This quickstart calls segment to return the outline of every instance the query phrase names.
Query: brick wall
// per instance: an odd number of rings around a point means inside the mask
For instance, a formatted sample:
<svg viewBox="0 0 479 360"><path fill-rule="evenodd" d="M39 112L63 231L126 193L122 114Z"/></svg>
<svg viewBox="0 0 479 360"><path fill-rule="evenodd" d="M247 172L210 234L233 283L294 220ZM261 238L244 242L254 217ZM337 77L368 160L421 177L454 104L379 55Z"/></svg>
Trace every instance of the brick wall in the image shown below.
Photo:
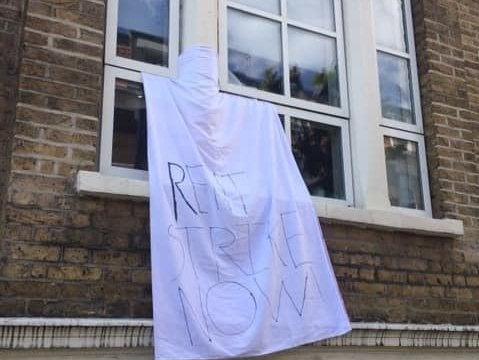
<svg viewBox="0 0 479 360"><path fill-rule="evenodd" d="M442 0L440 1L417 1L415 3L420 74L427 145L429 158L434 210L436 216L461 219L464 223L466 235L460 243L461 249L467 261L472 263L479 261L479 2L472 0L460 1Z"/></svg>
<svg viewBox="0 0 479 360"><path fill-rule="evenodd" d="M29 2L26 19L23 56L21 62L15 136L13 143L12 169L6 211L7 228L3 241L4 255L8 260L0 272L4 281L0 284L0 315L59 316L126 316L143 317L151 314L150 289L148 267L149 263L147 223L147 204L102 200L94 198L78 198L73 189L74 179L77 169L94 170L96 166L103 69L103 48L105 7L103 1L93 0L37 0Z"/></svg>
<svg viewBox="0 0 479 360"><path fill-rule="evenodd" d="M372 230L349 228L339 225L324 226L324 232L336 273L352 321L368 321L391 322L478 324L479 304L477 298L479 291L478 263L466 262L458 241L394 232L381 232Z"/></svg>
<svg viewBox="0 0 479 360"><path fill-rule="evenodd" d="M461 218L470 235L479 236L479 173L479 127L479 2L472 0L459 2L450 0L430 1L414 1L416 27L416 36L426 137L435 217Z"/></svg>
<svg viewBox="0 0 479 360"><path fill-rule="evenodd" d="M8 177L10 165L11 145L15 115L15 107L17 91L18 68L22 23L23 20L22 13L25 1L15 0L5 0L0 2L0 48L2 51L0 58L0 239L3 228L3 211Z"/></svg>
<svg viewBox="0 0 479 360"><path fill-rule="evenodd" d="M76 170L96 170L103 63L104 2L99 0L31 0L27 13L12 161L12 171L8 193L6 234L3 240L3 253L7 261L0 272L0 315L31 316L68 316L151 317L151 293L149 266L148 205L144 203L77 196L73 188ZM459 239L442 239L411 234L354 228L336 224L324 224L324 233L351 318L356 321L479 324L479 249L478 178L479 60L479 5L476 1L414 0L414 15L430 175L435 216L463 219L467 235Z"/></svg>

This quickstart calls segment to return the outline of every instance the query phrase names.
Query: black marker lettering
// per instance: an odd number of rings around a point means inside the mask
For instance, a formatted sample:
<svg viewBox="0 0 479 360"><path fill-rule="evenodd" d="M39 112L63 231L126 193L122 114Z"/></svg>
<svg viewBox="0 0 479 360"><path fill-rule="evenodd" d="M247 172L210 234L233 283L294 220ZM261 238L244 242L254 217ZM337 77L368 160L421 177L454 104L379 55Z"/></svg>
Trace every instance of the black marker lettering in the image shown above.
<svg viewBox="0 0 479 360"><path fill-rule="evenodd" d="M194 346L193 336L192 331L191 324L189 319L192 317L192 324L198 324L196 328L199 328L203 334L203 336L207 338L209 342L213 342L209 335L209 331L207 327L202 325L198 316L191 303L182 288L178 286L178 294L180 302L182 308L183 316L189 341L192 346Z"/></svg>
<svg viewBox="0 0 479 360"><path fill-rule="evenodd" d="M184 182L185 178L185 172L183 168L179 164L168 162L169 177L170 181L173 201L175 218L176 222L178 219L178 208L176 192L177 190L181 196L188 207L192 210L194 214L198 215L197 211L194 208L186 198L182 190L179 185ZM180 179L173 179L173 174L172 170L173 166L181 171Z"/></svg>
<svg viewBox="0 0 479 360"><path fill-rule="evenodd" d="M281 222L283 229L285 240L290 257L295 267L296 268L311 263L311 261L300 261L296 259L293 253L292 243L294 238L298 248L301 249L301 245L299 239L303 238L304 234L297 231L296 227L300 222L296 211L291 211L289 212L281 213ZM287 217L291 217L289 216L293 217L293 225L290 230L290 222L287 222Z"/></svg>
<svg viewBox="0 0 479 360"><path fill-rule="evenodd" d="M307 296L308 286L308 275L305 275L303 289L303 293L302 297L301 302L297 304L294 299L290 292L286 286L284 280L281 281L281 285L279 293L277 297L276 304L276 308L274 312L271 300L265 291L261 287L256 278L255 280L256 286L263 296L269 305L273 320L276 322L280 322L281 308L283 294L285 294L296 312L298 316L302 317Z"/></svg>
<svg viewBox="0 0 479 360"><path fill-rule="evenodd" d="M197 206L198 212L201 214L206 214L209 212L202 210L201 206L200 197L208 197L209 188L208 183L199 181L194 178L194 170L199 169L203 169L203 165L191 166L186 165L185 168L192 186L193 192Z"/></svg>

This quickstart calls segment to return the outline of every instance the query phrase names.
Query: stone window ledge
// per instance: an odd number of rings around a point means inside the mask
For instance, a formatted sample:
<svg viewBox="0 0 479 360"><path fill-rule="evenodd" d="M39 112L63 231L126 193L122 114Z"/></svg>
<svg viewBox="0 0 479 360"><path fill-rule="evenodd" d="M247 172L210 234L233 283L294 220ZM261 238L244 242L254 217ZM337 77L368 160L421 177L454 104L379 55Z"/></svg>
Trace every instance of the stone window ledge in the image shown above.
<svg viewBox="0 0 479 360"><path fill-rule="evenodd" d="M153 330L152 319L102 319L94 318L86 319L64 318L0 318L0 350L29 349L85 349L108 348L144 348L153 346ZM344 335L315 343L314 346L349 347L434 348L464 348L475 349L479 348L479 326L464 326L425 324L357 323L352 323L352 331Z"/></svg>
<svg viewBox="0 0 479 360"><path fill-rule="evenodd" d="M329 223L346 224L365 228L380 229L388 231L398 231L439 237L454 238L464 235L463 221L451 219L435 219L396 212L381 210L363 209L343 206L325 202L315 201L315 208L322 223ZM98 172L79 171L76 180L76 189L79 194L144 201L149 198L149 186L147 181L105 175Z"/></svg>

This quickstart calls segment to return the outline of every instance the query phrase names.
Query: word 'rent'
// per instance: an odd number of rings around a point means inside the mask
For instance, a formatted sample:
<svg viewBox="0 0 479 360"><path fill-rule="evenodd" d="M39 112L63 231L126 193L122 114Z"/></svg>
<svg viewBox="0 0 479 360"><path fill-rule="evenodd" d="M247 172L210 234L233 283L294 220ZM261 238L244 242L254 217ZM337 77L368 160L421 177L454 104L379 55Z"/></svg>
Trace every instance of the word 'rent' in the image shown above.
<svg viewBox="0 0 479 360"><path fill-rule="evenodd" d="M223 208L231 210L238 210L247 215L247 210L243 195L238 186L238 177L246 175L244 172L238 172L221 174L208 171L201 165L182 165L168 161L168 171L174 210L175 220L178 221L178 215L180 202L188 208L196 215L209 213L206 209L211 208L210 204L212 199L214 202L214 207L218 210Z"/></svg>

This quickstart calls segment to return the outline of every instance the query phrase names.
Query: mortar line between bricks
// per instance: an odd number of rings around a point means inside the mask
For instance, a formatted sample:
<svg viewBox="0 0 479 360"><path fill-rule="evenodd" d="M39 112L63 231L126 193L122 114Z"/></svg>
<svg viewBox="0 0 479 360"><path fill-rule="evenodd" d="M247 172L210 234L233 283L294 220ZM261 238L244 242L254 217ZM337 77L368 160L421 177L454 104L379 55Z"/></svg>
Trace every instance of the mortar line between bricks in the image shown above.
<svg viewBox="0 0 479 360"><path fill-rule="evenodd" d="M103 60L103 56L99 56L97 57L86 55L80 52L76 52L64 50L54 47L45 46L31 45L27 45L33 48L35 48L45 50L75 58L92 60L100 62L104 61ZM31 60L31 59L27 57L27 59Z"/></svg>
<svg viewBox="0 0 479 360"><path fill-rule="evenodd" d="M69 101L73 103L78 103L79 105L88 106L98 106L98 102L86 102L79 99L74 98L66 96L62 96L58 95L45 93L40 91L26 89L24 88L20 88L20 92L24 93L25 94L30 94L39 95L45 98L46 99L52 98L64 101ZM44 105L47 106L49 105Z"/></svg>
<svg viewBox="0 0 479 360"><path fill-rule="evenodd" d="M105 47L104 46L103 42L99 44L95 42L91 42L86 40L83 40L77 37L70 37L64 36L60 34L48 32L44 32L33 28L27 27L26 26L25 30L51 38L56 39L62 39L76 42L80 44L96 47L101 48ZM98 32L99 36L103 34L103 32Z"/></svg>
<svg viewBox="0 0 479 360"><path fill-rule="evenodd" d="M41 160L54 161L64 163L70 165L76 165L80 166L76 160L72 160L67 158L58 158L50 156L39 155L35 153L27 154L29 153L25 154L21 153L23 154L13 154L13 157L26 158L31 158L37 160ZM20 170L16 170L14 171L18 171Z"/></svg>
<svg viewBox="0 0 479 360"><path fill-rule="evenodd" d="M64 158L60 158L52 156L43 155L39 155L35 153L24 153L20 154L13 154L13 156L24 158L31 158L37 160L41 160L56 161L64 163L70 165L78 165L78 161L72 160L65 157ZM19 170L14 170L17 171Z"/></svg>
<svg viewBox="0 0 479 360"><path fill-rule="evenodd" d="M75 38L62 36L62 34L56 33L46 32L39 29L38 28L26 27L27 30L44 35L50 35L66 39L70 39L71 40L73 39L88 43L89 44L95 44L97 43L93 43L83 40L79 38ZM81 30L86 30L98 35L102 35L105 33L101 30L97 30L91 31L93 30L81 28L77 26L73 27L78 28ZM31 16L34 17L40 18L39 16ZM49 21L53 18L48 17Z"/></svg>
<svg viewBox="0 0 479 360"><path fill-rule="evenodd" d="M12 173L21 175L38 176L55 179L66 179L71 178L68 176L60 175L48 173L36 172L24 170L12 170ZM16 188L14 187L14 189L18 189ZM38 159L41 160L43 159Z"/></svg>
<svg viewBox="0 0 479 360"><path fill-rule="evenodd" d="M92 73L86 70L79 69L75 67L67 66L60 64L48 62L32 58L23 58L22 61L25 62L30 62L35 64L39 64L58 67L64 69L66 69L91 75ZM90 60L99 63L103 69L103 60L99 58L95 58L93 59L88 59ZM40 48L34 45L29 45L31 47L38 48ZM102 73L97 75L101 76L103 74L103 70L102 72ZM40 49L45 50L45 47Z"/></svg>
<svg viewBox="0 0 479 360"><path fill-rule="evenodd" d="M70 97L62 97L57 95L47 94L37 91L20 88L19 89L20 91L24 93L31 94L41 95L45 97L46 99L50 98L54 98L59 99L72 101L72 102L87 106L96 105L96 103L81 101L83 100L73 99Z"/></svg>
<svg viewBox="0 0 479 360"><path fill-rule="evenodd" d="M74 85L73 86L71 82L65 82L59 81L49 77L42 76L26 75L22 74L21 77L22 78L27 80L28 79L42 80L42 81L65 86L68 86L74 89L78 89L79 88L87 90L91 90L100 92L100 89L92 87L85 86L80 84L81 85ZM66 69L84 74L90 74L91 76L91 73L80 71L70 68L64 68ZM98 74L99 79L102 76Z"/></svg>
<svg viewBox="0 0 479 360"><path fill-rule="evenodd" d="M94 32L98 32L103 33L104 31L74 22L67 20L61 20L52 16L49 16L36 13L28 13L28 16L41 19L46 20L65 25L67 25L78 28L88 30ZM98 3L101 4L103 3Z"/></svg>
<svg viewBox="0 0 479 360"><path fill-rule="evenodd" d="M82 145L71 143L60 143L47 140L40 138L32 138L27 136L21 135L16 134L14 137L15 139L24 140L37 143L38 144L50 145L52 146L64 148L68 148L89 151L96 151L96 147L94 146Z"/></svg>
<svg viewBox="0 0 479 360"><path fill-rule="evenodd" d="M94 136L98 136L98 132L94 131L91 131L80 129L76 127L72 128L71 126L67 126L63 127L54 125L38 123L39 122L33 122L28 120L18 119L17 117L16 121L19 123L31 125L31 126L41 128L45 128L54 130L58 130L70 133L86 135ZM460 170L456 170L454 171L458 171Z"/></svg>
<svg viewBox="0 0 479 360"><path fill-rule="evenodd" d="M80 114L73 112L69 112L52 109L47 108L29 104L27 103L26 103L21 102L17 103L17 108L22 107L24 108L42 112L47 113L51 113L53 114L69 116L73 118L87 119L88 120L99 121L99 119L100 118L87 115Z"/></svg>
<svg viewBox="0 0 479 360"><path fill-rule="evenodd" d="M447 150L451 151L455 153L462 153L473 154L476 152L472 151L459 149L448 146L440 145L436 145L436 149L437 148L441 150ZM461 140L462 141L466 143L474 143L473 141ZM451 139L450 137L447 138ZM459 138L458 140L460 140Z"/></svg>
<svg viewBox="0 0 479 360"><path fill-rule="evenodd" d="M35 90L27 89L20 87L21 91L29 92L51 97L55 97L61 99L67 99L72 101L79 102L86 104L96 104L96 102L92 101L91 102L83 100L70 96L64 96L53 94L48 93ZM47 83L55 84L63 86L68 86L74 90L80 88L80 86L72 86L71 83L63 82L59 82L54 80L50 78L45 78L44 76L43 81ZM31 76L22 75L20 80L27 81L30 79L39 80L39 78ZM82 87L82 89L92 91L96 91L100 93L100 89L91 87L92 88Z"/></svg>

